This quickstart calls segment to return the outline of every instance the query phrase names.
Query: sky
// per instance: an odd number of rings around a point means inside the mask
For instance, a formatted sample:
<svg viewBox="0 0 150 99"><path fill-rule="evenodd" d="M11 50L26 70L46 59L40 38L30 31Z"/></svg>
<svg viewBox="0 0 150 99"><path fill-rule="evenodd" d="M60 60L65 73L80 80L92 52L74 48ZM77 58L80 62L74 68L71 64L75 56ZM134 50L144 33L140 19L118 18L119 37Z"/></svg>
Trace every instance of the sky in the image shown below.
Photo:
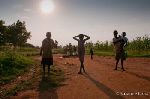
<svg viewBox="0 0 150 99"><path fill-rule="evenodd" d="M79 34L85 34L91 37L90 41L95 42L99 40L100 41L107 41L105 40L111 41L113 37L113 31L117 29L120 35L122 32L126 32L129 40L130 41L136 38L137 37L147 35L150 37L150 0L48 0L51 1L54 7L52 12L48 13L43 13L45 12L40 9L42 9L41 5L44 0L0 0L0 20L4 20L6 25L10 25L17 21L18 20L25 21L26 23L27 30L30 31L32 36L28 42L36 46L41 46L41 42L45 37L46 32L50 32L52 33L52 37L53 39L58 41L60 45L65 45L69 43L76 44L78 43L71 38Z"/></svg>

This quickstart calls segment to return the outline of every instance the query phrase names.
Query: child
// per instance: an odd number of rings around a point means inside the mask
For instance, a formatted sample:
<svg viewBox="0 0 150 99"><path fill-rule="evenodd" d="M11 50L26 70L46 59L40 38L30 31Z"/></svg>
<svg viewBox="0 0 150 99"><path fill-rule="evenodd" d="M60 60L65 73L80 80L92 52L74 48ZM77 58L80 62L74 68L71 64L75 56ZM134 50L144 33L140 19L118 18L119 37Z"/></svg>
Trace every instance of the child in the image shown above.
<svg viewBox="0 0 150 99"><path fill-rule="evenodd" d="M128 38L126 36L126 32L122 32L121 40L122 38L124 42L124 47L127 46L128 40Z"/></svg>
<svg viewBox="0 0 150 99"><path fill-rule="evenodd" d="M91 58L93 61L93 54L94 56L93 50L91 47L90 52Z"/></svg>
<svg viewBox="0 0 150 99"><path fill-rule="evenodd" d="M81 65L80 68L80 72L79 70L78 74L82 74L82 68L85 73L84 64L84 60L85 50L85 46L84 45L85 41L90 39L90 37L86 35L82 34L78 34L80 35L73 37L73 39L78 41L78 54ZM86 37L85 39L83 38ZM78 37L80 38L77 38Z"/></svg>
<svg viewBox="0 0 150 99"><path fill-rule="evenodd" d="M122 32L122 34L121 38L123 41L124 47L123 45L124 49L124 53L125 61L127 57L127 53L126 48L128 44L128 38L126 36L126 32Z"/></svg>

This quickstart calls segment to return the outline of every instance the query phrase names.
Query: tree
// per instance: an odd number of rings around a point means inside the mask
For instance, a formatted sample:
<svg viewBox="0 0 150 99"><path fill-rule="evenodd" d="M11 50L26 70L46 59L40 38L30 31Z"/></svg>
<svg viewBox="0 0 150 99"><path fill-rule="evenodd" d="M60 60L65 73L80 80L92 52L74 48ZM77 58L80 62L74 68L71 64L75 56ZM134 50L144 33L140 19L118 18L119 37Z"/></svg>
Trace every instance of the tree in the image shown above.
<svg viewBox="0 0 150 99"><path fill-rule="evenodd" d="M24 44L27 42L27 38L28 40L31 36L31 33L27 31L26 27L25 22L22 22L18 20L17 22L12 24L13 25L8 26L8 31L9 39L9 43L13 43L12 44L14 47L23 45Z"/></svg>
<svg viewBox="0 0 150 99"><path fill-rule="evenodd" d="M6 26L4 24L6 23L2 20L0 20L0 45L4 45L6 42L6 34L7 36L6 31Z"/></svg>

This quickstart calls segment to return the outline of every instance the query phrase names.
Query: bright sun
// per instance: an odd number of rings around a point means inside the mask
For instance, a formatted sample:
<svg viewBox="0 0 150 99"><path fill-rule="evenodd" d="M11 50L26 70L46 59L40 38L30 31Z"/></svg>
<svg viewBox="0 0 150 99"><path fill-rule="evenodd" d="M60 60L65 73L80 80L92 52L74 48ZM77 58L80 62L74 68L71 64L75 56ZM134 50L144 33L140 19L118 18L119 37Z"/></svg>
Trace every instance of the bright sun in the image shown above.
<svg viewBox="0 0 150 99"><path fill-rule="evenodd" d="M54 8L54 4L53 4L52 0L43 0L41 3L41 8L42 12L47 13L45 14L53 12Z"/></svg>

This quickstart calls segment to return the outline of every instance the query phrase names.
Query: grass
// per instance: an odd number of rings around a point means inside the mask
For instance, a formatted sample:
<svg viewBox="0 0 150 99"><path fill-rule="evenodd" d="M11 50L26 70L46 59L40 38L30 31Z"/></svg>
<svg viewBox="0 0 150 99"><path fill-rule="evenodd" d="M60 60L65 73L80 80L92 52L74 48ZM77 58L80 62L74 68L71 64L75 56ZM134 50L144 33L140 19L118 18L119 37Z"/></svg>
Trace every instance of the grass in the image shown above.
<svg viewBox="0 0 150 99"><path fill-rule="evenodd" d="M3 92L3 94L0 98L2 97L3 98L9 98L9 97L14 95L14 96L19 92L24 90L35 89L33 88L37 87L35 88L40 87L38 88L40 92L42 92L46 91L50 89L56 88L62 85L61 84L61 83L64 79L64 75L63 71L62 71L58 68L57 68L54 66L53 65L50 72L50 76L45 77L41 77L42 73L37 74L39 73L37 73L35 76L31 77L31 79L24 81L16 85L16 86L11 89L6 91L6 90L1 91ZM37 82L39 81L40 81L38 85Z"/></svg>
<svg viewBox="0 0 150 99"><path fill-rule="evenodd" d="M33 62L31 58L23 56L15 52L9 51L5 51L7 52L2 52L4 53L0 55L0 85L3 84L10 82L11 80L15 78L19 75L20 75L25 72L26 72L28 67L33 64Z"/></svg>
<svg viewBox="0 0 150 99"><path fill-rule="evenodd" d="M129 50L128 52L127 50L128 57L142 57L149 58L150 56L150 50L144 51L133 51ZM109 51L105 50L107 51L101 50L94 50L94 55L103 56L114 56L115 54L115 52L113 51L107 50ZM86 54L90 55L88 54L90 54L88 49L87 51L86 49Z"/></svg>
<svg viewBox="0 0 150 99"><path fill-rule="evenodd" d="M33 84L33 80L26 80L28 81L24 81L17 85L13 88L7 91L5 90L4 89L2 97L4 98L8 98L9 97L17 94L17 92L27 89L30 89Z"/></svg>

